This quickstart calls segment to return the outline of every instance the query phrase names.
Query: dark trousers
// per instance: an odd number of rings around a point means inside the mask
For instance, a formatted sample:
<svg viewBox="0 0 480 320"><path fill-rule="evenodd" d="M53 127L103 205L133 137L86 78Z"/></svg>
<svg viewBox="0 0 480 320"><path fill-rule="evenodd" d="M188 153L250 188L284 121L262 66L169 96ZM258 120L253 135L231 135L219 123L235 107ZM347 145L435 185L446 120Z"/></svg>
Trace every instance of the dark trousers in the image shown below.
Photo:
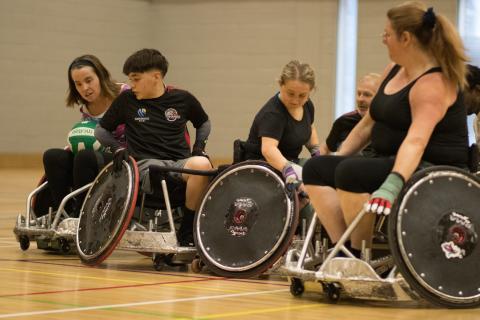
<svg viewBox="0 0 480 320"><path fill-rule="evenodd" d="M43 160L46 178L47 179L53 202L51 206L55 211L65 196L73 190L77 189L93 181L99 172L106 164L112 160L112 155L109 153L102 153L91 150L81 150L75 156L71 151L62 149L48 149L43 156ZM69 205L73 216L77 216L86 194L85 192L75 198L74 204Z"/></svg>

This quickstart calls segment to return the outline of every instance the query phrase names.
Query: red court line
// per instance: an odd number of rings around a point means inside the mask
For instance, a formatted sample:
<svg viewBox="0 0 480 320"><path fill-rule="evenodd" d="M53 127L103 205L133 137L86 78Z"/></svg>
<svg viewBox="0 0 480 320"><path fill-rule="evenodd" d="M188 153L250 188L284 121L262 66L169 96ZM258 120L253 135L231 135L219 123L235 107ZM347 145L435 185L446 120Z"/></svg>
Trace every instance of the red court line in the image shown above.
<svg viewBox="0 0 480 320"><path fill-rule="evenodd" d="M119 271L146 274L165 275L188 278L205 279L216 280L229 281L260 284L266 285L283 286L281 287L290 286L287 282L286 284L266 282L263 280L257 280L234 278L229 278L213 276L204 276L188 274L183 274L163 272L153 271L140 270L116 268L109 268L105 265L102 265L94 267L83 265L74 265L58 263L50 262L46 262L46 260L31 259L8 260L4 259L0 259L0 261L23 262L41 264L61 266L81 268L84 269L90 269L94 268L98 269Z"/></svg>
<svg viewBox="0 0 480 320"><path fill-rule="evenodd" d="M115 289L131 288L140 287L151 286L171 284L187 283L196 282L200 282L214 280L216 279L203 278L205 279L197 279L178 281L161 282L155 283L146 284L128 285L112 286L106 287L86 288L80 289L60 290L52 291L34 292L26 293L12 294L0 295L0 298L10 297L23 296L40 295L49 294L53 294L71 292L95 291Z"/></svg>
<svg viewBox="0 0 480 320"><path fill-rule="evenodd" d="M58 261L78 261L78 257L66 258L56 258L55 259L49 258L29 259L10 259L0 258L0 262L33 262L40 261L38 262L45 261L53 261L51 260Z"/></svg>

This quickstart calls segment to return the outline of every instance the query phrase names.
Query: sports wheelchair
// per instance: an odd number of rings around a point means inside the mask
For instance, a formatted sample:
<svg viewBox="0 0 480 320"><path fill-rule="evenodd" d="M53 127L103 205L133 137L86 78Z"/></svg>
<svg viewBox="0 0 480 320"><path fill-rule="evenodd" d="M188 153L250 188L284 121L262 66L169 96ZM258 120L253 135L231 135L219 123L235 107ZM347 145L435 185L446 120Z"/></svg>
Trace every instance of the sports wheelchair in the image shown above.
<svg viewBox="0 0 480 320"><path fill-rule="evenodd" d="M275 263L287 249L298 222L298 209L296 192L289 192L285 187L283 180L278 172L263 161L245 161L223 166L209 171L202 171L153 166L149 167L151 189L140 186L136 163L131 157L129 162L124 162L121 172L116 174L112 172L111 165L107 165L97 177L87 195L81 211L76 244L81 261L89 265L97 265L107 258L115 248L152 254L155 269L160 270L164 264L174 265L191 263L192 271L198 272L205 266L215 274L231 277L252 277L265 271ZM194 224L194 234L196 247L181 247L178 243L175 230L175 208L181 205L184 198L185 190L169 180L168 172L172 171L206 175L213 178L206 190L196 214ZM237 155L233 158L238 161Z"/></svg>
<svg viewBox="0 0 480 320"><path fill-rule="evenodd" d="M318 219L312 219L303 245L291 248L287 253L284 265L280 269L280 273L290 278L290 291L293 296L300 296L304 291L306 282L320 283L327 298L335 303L342 295L356 298L389 301L406 301L422 299L436 305L451 308L465 308L480 306L480 277L478 273L480 265L480 248L478 236L480 225L480 180L476 174L458 168L445 166L434 166L416 172L406 184L394 205L385 225L381 226L385 217L379 219L376 231L386 230L390 255L372 258L375 252L363 247L361 260L356 257L343 245L364 215L371 214L362 210L333 248L329 248L325 242L312 246ZM338 257L340 251L345 257Z"/></svg>
<svg viewBox="0 0 480 320"><path fill-rule="evenodd" d="M182 218L181 207L185 201L185 183L173 179L168 173L176 172L208 176L216 175L217 169L206 171L173 168L154 165L149 166L148 179L140 180L138 168L135 160L130 157L128 162L124 161L120 172L114 172L112 162L104 167L97 176L87 194L81 210L76 237L76 245L79 256L83 263L92 266L98 265L110 255L115 248L138 252L152 257L155 269L160 271L165 265L176 266L183 266L192 261L196 256L196 249L192 247L180 246L176 234L176 221Z"/></svg>
<svg viewBox="0 0 480 320"><path fill-rule="evenodd" d="M62 200L57 210L54 213L51 208L52 199L50 194L48 182L44 175L41 179L38 186L28 195L26 202L26 210L25 214L19 214L13 231L21 249L25 251L29 249L30 245L30 241L36 241L37 248L45 250L58 252L66 254L75 252L75 248L74 241L77 229L78 219L70 216L66 207L74 197L87 191L91 184L88 184L66 195Z"/></svg>

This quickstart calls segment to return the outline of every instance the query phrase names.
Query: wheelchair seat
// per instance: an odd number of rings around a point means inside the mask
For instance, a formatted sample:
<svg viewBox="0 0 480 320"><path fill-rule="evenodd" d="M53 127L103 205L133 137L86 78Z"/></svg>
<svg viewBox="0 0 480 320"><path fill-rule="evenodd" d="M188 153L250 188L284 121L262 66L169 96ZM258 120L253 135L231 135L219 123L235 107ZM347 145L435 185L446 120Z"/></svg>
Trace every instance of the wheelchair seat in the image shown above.
<svg viewBox="0 0 480 320"><path fill-rule="evenodd" d="M174 178L166 172L161 170L156 166L150 166L149 171L151 189L147 190L142 187L141 191L145 193L144 206L149 208L153 208L162 210L166 210L165 200L161 181L165 179L169 195L169 200L172 208L182 207L185 203L186 182Z"/></svg>
<svg viewBox="0 0 480 320"><path fill-rule="evenodd" d="M247 160L265 160L261 156L261 151L260 146L238 139L235 139L233 147L233 165Z"/></svg>

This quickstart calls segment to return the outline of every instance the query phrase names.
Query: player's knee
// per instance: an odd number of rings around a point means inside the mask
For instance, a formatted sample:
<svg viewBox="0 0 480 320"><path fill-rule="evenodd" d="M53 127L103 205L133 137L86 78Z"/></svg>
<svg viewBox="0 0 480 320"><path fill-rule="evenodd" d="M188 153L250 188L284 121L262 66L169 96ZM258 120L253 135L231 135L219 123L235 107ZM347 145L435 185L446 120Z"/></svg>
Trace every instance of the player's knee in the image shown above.
<svg viewBox="0 0 480 320"><path fill-rule="evenodd" d="M74 159L74 166L83 167L96 167L97 165L97 159L94 151L92 150L80 150L76 155Z"/></svg>
<svg viewBox="0 0 480 320"><path fill-rule="evenodd" d="M212 166L208 158L200 156L196 156L189 159L185 167L190 169L197 170L208 170L212 169Z"/></svg>

